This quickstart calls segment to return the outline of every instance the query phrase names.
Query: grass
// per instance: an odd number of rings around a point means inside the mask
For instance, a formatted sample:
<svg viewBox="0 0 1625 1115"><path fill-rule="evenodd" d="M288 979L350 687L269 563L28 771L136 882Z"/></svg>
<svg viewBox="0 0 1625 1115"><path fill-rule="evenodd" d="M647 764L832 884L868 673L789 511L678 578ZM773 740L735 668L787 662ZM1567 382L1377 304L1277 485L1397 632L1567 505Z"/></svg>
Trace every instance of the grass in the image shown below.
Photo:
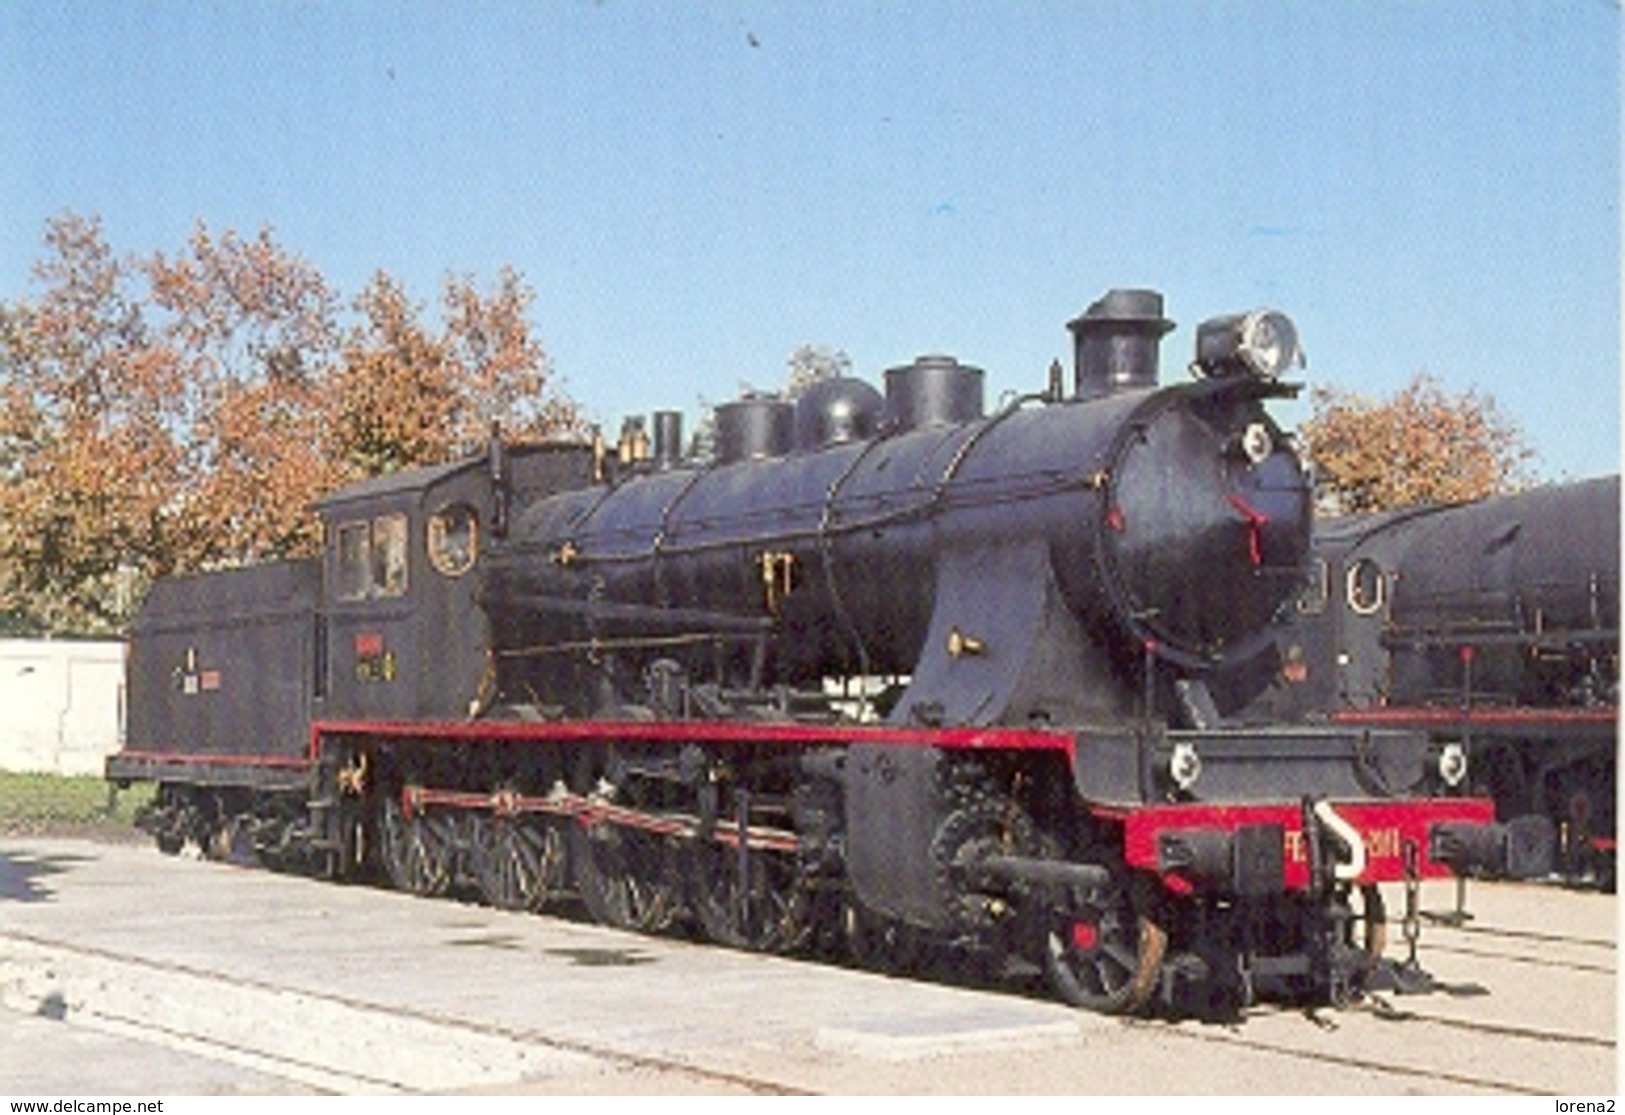
<svg viewBox="0 0 1625 1115"><path fill-rule="evenodd" d="M136 785L109 798L110 783L95 775L70 776L36 773L0 772L0 831L34 831L66 826L128 830L132 827L134 812L152 799L154 788L151 784Z"/></svg>

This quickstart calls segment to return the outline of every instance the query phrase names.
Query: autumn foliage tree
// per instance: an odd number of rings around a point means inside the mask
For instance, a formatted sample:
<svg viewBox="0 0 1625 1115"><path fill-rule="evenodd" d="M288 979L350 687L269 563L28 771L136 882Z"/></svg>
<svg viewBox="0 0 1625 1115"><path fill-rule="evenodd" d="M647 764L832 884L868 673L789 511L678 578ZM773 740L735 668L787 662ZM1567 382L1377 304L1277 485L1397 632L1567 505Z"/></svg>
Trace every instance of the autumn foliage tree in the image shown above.
<svg viewBox="0 0 1625 1115"><path fill-rule="evenodd" d="M33 268L35 298L0 304L0 609L16 630L102 634L119 630L151 576L311 553L319 538L310 502L338 484L408 466L450 460L477 447L494 421L520 439L575 432L581 421L574 404L550 388L551 368L527 317L534 297L516 273L506 268L488 293L468 277L445 280L439 326L429 324L398 281L381 272L350 301L331 288L315 267L279 245L267 229L251 239L198 227L180 253L122 258L109 247L98 221L66 213L46 225L44 258Z"/></svg>
<svg viewBox="0 0 1625 1115"><path fill-rule="evenodd" d="M550 372L543 347L534 337L527 317L534 296L513 269L504 267L491 293L482 295L470 277L447 277L440 292L444 329L437 334L421 321L421 310L392 276L378 272L352 303L359 320L346 334L330 407L335 452L361 474L375 474L417 463L445 460L474 451L489 437L494 422L517 440L535 439L579 428L581 419L575 404L548 388Z"/></svg>
<svg viewBox="0 0 1625 1115"><path fill-rule="evenodd" d="M5 610L45 629L103 628L108 617L129 606L122 579L128 567L162 569L171 500L186 471L185 450L173 433L188 406L183 367L162 341L130 284L128 267L108 250L96 223L69 217L52 222L46 233L49 255L34 270L43 292L37 302L0 306L0 543Z"/></svg>
<svg viewBox="0 0 1625 1115"><path fill-rule="evenodd" d="M331 438L351 469L367 474L381 474L420 461L445 459L454 440L450 428L455 403L445 345L419 319L418 310L398 282L386 274L378 273L355 299L354 306L361 319L345 337L342 363L333 385Z"/></svg>
<svg viewBox="0 0 1625 1115"><path fill-rule="evenodd" d="M1390 399L1375 399L1331 388L1317 388L1312 396L1313 415L1300 429L1316 472L1318 502L1323 510L1335 514L1367 512L1425 503L1465 501L1514 490L1528 482L1527 465L1534 456L1516 425L1500 413L1491 399L1471 391L1459 396L1447 393L1435 378L1420 372L1403 389Z"/></svg>
<svg viewBox="0 0 1625 1115"><path fill-rule="evenodd" d="M200 226L183 252L170 259L159 253L134 265L137 280L146 284L149 303L163 317L162 345L178 367L187 405L169 430L184 452L185 470L170 494L164 543L147 573L195 569L307 552L317 536L305 506L315 493L345 477L344 469L324 450L324 384L337 354L336 298L314 267L277 246L267 229L248 241L229 231L217 237Z"/></svg>

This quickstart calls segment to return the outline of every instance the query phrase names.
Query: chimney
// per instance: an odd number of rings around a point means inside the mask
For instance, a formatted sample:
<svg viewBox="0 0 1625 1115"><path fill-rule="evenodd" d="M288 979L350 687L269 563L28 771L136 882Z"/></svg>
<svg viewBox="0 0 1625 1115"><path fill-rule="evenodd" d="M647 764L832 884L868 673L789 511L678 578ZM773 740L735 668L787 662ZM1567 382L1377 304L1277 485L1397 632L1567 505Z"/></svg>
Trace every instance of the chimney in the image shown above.
<svg viewBox="0 0 1625 1115"><path fill-rule="evenodd" d="M1088 307L1081 316L1067 324L1074 337L1075 369L1074 397L1095 398L1123 390L1157 387L1160 338L1175 326L1163 317L1163 298L1157 291L1113 289Z"/></svg>

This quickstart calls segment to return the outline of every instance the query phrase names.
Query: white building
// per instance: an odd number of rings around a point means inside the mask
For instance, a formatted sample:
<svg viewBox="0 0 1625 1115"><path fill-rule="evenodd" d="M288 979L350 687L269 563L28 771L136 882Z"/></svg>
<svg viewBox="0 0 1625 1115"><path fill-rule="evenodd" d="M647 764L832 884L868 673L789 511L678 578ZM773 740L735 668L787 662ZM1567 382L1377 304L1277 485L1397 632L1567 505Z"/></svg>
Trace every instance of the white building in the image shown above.
<svg viewBox="0 0 1625 1115"><path fill-rule="evenodd" d="M118 750L122 741L125 648L122 642L106 642L0 639L0 769L15 772L43 772L63 774L101 774L106 756Z"/></svg>

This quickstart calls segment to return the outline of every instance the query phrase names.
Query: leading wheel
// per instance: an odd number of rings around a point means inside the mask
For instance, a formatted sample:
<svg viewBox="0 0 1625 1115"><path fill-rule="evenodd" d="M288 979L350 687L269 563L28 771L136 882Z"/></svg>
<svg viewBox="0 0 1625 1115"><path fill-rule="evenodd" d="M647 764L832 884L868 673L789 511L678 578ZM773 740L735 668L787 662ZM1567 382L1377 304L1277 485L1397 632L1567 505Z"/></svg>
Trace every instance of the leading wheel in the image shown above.
<svg viewBox="0 0 1625 1115"><path fill-rule="evenodd" d="M1109 1014L1125 1014L1142 1008L1155 990L1167 944L1166 931L1137 907L1128 888L1120 883L1094 893L1083 895L1069 907L1054 911L1044 938L1044 968L1051 985L1065 1001L1082 1008Z"/></svg>

